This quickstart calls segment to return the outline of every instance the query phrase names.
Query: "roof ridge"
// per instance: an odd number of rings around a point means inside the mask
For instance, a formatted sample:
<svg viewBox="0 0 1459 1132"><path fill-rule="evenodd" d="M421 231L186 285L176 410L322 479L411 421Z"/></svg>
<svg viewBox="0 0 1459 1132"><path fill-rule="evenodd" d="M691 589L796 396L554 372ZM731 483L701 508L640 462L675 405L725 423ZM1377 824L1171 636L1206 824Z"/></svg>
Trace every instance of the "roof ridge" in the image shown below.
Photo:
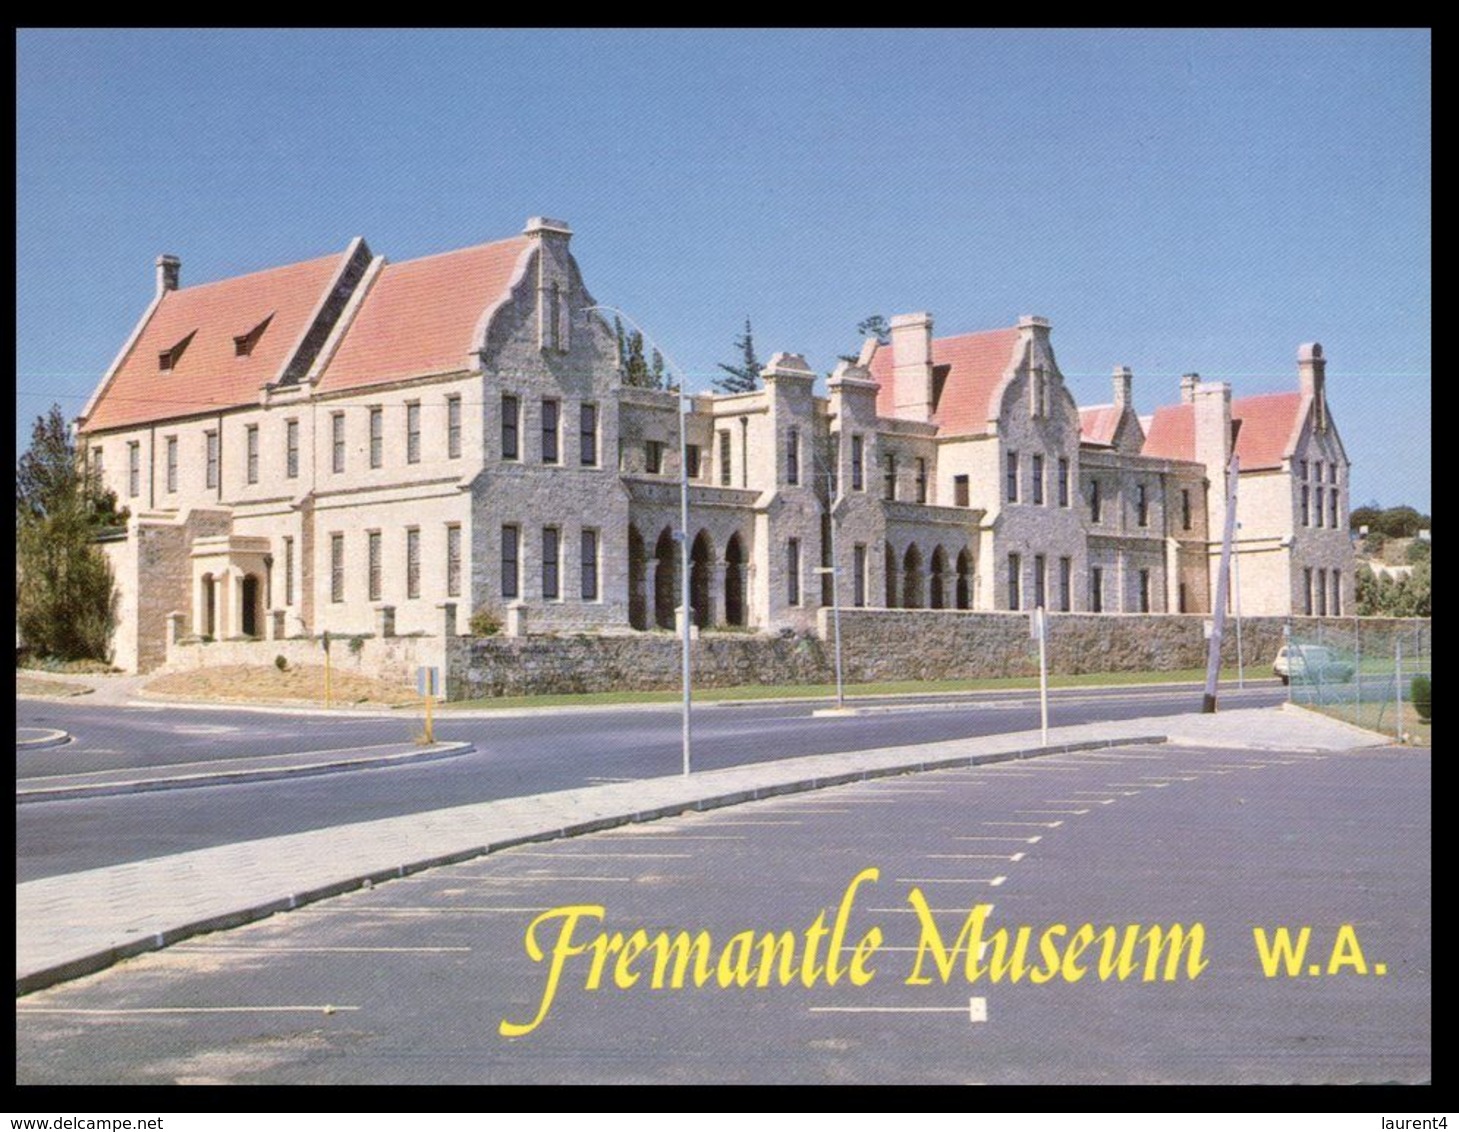
<svg viewBox="0 0 1459 1132"><path fill-rule="evenodd" d="M432 253L403 260L386 260L385 268L417 264L431 260L508 244L517 241L528 242L528 237L521 235L505 238Z"/></svg>
<svg viewBox="0 0 1459 1132"><path fill-rule="evenodd" d="M195 294L200 291L225 284L237 282L289 269L315 265L328 261L336 261L348 251L348 244L345 249L319 256L251 271L194 284L181 286L173 290L164 291L164 297L168 295Z"/></svg>

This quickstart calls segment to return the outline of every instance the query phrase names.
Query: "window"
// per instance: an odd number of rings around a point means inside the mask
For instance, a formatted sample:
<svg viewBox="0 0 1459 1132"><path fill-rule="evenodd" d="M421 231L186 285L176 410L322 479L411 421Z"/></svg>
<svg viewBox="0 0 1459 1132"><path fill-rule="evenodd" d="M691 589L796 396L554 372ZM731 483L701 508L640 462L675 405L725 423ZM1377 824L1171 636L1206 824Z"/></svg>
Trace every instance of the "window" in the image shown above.
<svg viewBox="0 0 1459 1132"><path fill-rule="evenodd" d="M1151 609L1150 569L1140 569L1138 578L1139 586L1139 612L1144 613L1149 613Z"/></svg>
<svg viewBox="0 0 1459 1132"><path fill-rule="evenodd" d="M217 488L219 484L219 435L217 431L210 430L205 433L206 463L206 486L211 489Z"/></svg>
<svg viewBox="0 0 1459 1132"><path fill-rule="evenodd" d="M853 491L864 491L864 438L860 435L852 435L851 471Z"/></svg>
<svg viewBox="0 0 1459 1132"><path fill-rule="evenodd" d="M1320 568L1317 573L1317 616L1327 616L1327 572L1325 568Z"/></svg>
<svg viewBox="0 0 1459 1132"><path fill-rule="evenodd" d="M178 489L178 437L171 436L166 439L166 489L168 493L175 493Z"/></svg>
<svg viewBox="0 0 1459 1132"><path fill-rule="evenodd" d="M1341 572L1333 569L1331 578L1332 586L1331 610L1332 616L1342 616Z"/></svg>
<svg viewBox="0 0 1459 1132"><path fill-rule="evenodd" d="M1091 521L1097 523L1101 521L1102 505L1100 481L1095 479L1091 481L1090 507L1091 511Z"/></svg>
<svg viewBox="0 0 1459 1132"><path fill-rule="evenodd" d="M286 535L283 539L284 577L284 604L292 607L294 600L294 538Z"/></svg>
<svg viewBox="0 0 1459 1132"><path fill-rule="evenodd" d="M663 469L663 456L665 445L662 441L649 440L645 444L645 467L647 472L653 474L661 473Z"/></svg>
<svg viewBox="0 0 1459 1132"><path fill-rule="evenodd" d="M556 400L543 400L541 408L542 462L546 464L555 464L559 462L558 445L558 426L559 404Z"/></svg>
<svg viewBox="0 0 1459 1132"><path fill-rule="evenodd" d="M1339 525L1339 505L1338 492L1336 488L1332 488L1329 492L1329 526L1334 529L1337 529Z"/></svg>
<svg viewBox="0 0 1459 1132"><path fill-rule="evenodd" d="M884 498L888 500L895 500L897 496L897 462L895 453L887 453L884 459L885 468L884 477Z"/></svg>
<svg viewBox="0 0 1459 1132"><path fill-rule="evenodd" d="M927 500L927 471L925 458L916 458L916 501L920 504L925 504Z"/></svg>
<svg viewBox="0 0 1459 1132"><path fill-rule="evenodd" d="M1185 582L1178 583L1178 612L1185 613L1188 611L1187 604L1187 586Z"/></svg>
<svg viewBox="0 0 1459 1132"><path fill-rule="evenodd" d="M598 463L598 441L597 437L598 417L596 404L586 403L580 406L579 421L579 434L580 446L579 457L580 465L586 467L595 467Z"/></svg>
<svg viewBox="0 0 1459 1132"><path fill-rule="evenodd" d="M447 426L448 458L455 459L461 457L461 396L449 396L447 400Z"/></svg>
<svg viewBox="0 0 1459 1132"><path fill-rule="evenodd" d="M259 427L251 424L246 431L246 475L247 483L252 484L258 483L259 475Z"/></svg>
<svg viewBox="0 0 1459 1132"><path fill-rule="evenodd" d="M1318 486L1315 492L1315 523L1316 527L1320 528L1324 526L1324 487Z"/></svg>
<svg viewBox="0 0 1459 1132"><path fill-rule="evenodd" d="M370 467L373 469L382 467L383 461L383 408L377 406L369 409L369 449Z"/></svg>
<svg viewBox="0 0 1459 1132"><path fill-rule="evenodd" d="M1310 526L1310 490L1307 484L1303 484L1301 488L1301 522L1302 526Z"/></svg>
<svg viewBox="0 0 1459 1132"><path fill-rule="evenodd" d="M1148 526L1149 513L1148 500L1148 492L1146 484L1140 482L1136 487L1136 509L1137 525L1141 527Z"/></svg>
<svg viewBox="0 0 1459 1132"><path fill-rule="evenodd" d="M1008 554L1008 598L1010 610L1019 610L1021 605L1020 579L1021 569L1021 557L1018 553Z"/></svg>
<svg viewBox="0 0 1459 1132"><path fill-rule="evenodd" d="M688 478L695 479L701 475L701 450L699 445L687 445L686 450L686 473Z"/></svg>
<svg viewBox="0 0 1459 1132"><path fill-rule="evenodd" d="M345 469L345 418L343 413L337 412L332 415L332 467L334 473L343 473Z"/></svg>
<svg viewBox="0 0 1459 1132"><path fill-rule="evenodd" d="M598 544L599 538L597 530L585 529L581 532L580 553L581 577L581 596L584 601L597 601L599 596L598 579Z"/></svg>
<svg viewBox="0 0 1459 1132"><path fill-rule="evenodd" d="M719 480L721 486L730 486L732 482L731 461L731 449L732 445L731 436L729 430L719 431Z"/></svg>
<svg viewBox="0 0 1459 1132"><path fill-rule="evenodd" d="M1059 561L1059 609L1063 612L1071 612L1072 604L1072 559L1068 557L1062 557Z"/></svg>
<svg viewBox="0 0 1459 1132"><path fill-rule="evenodd" d="M297 419L291 419L286 422L286 473L288 478L297 478L299 473L299 423Z"/></svg>
<svg viewBox="0 0 1459 1132"><path fill-rule="evenodd" d="M559 574L559 529L552 527L547 527L542 530L542 596L544 600L556 600L560 597Z"/></svg>
<svg viewBox="0 0 1459 1132"><path fill-rule="evenodd" d="M407 446L407 463L420 463L421 455L421 407L419 402L408 402L406 408Z"/></svg>
<svg viewBox="0 0 1459 1132"><path fill-rule="evenodd" d="M1308 480L1309 476L1309 466L1308 461L1304 460L1300 462L1300 472L1301 478L1304 482Z"/></svg>
<svg viewBox="0 0 1459 1132"><path fill-rule="evenodd" d="M344 535L334 533L331 537L331 602L339 603L344 601Z"/></svg>
<svg viewBox="0 0 1459 1132"><path fill-rule="evenodd" d="M1103 613L1103 569L1099 567L1092 567L1090 575L1090 608L1093 613Z"/></svg>
<svg viewBox="0 0 1459 1132"><path fill-rule="evenodd" d="M446 528L446 586L447 596L454 597L461 595L461 527L457 524L448 524Z"/></svg>
<svg viewBox="0 0 1459 1132"><path fill-rule="evenodd" d="M1192 529L1191 495L1189 489L1181 489L1181 496L1182 518L1182 528L1188 531Z"/></svg>
<svg viewBox="0 0 1459 1132"><path fill-rule="evenodd" d="M1304 570L1304 613L1310 617L1313 613L1314 602L1313 587L1313 569L1307 566Z"/></svg>
<svg viewBox="0 0 1459 1132"><path fill-rule="evenodd" d="M1006 456L1006 494L1007 502L1017 502L1019 497L1018 468L1018 452L1009 452Z"/></svg>
<svg viewBox="0 0 1459 1132"><path fill-rule="evenodd" d="M1034 608L1046 608L1046 563L1045 556L1041 554L1034 557Z"/></svg>
<svg viewBox="0 0 1459 1132"><path fill-rule="evenodd" d="M1032 493L1032 502L1037 505L1042 505L1044 501L1044 485L1043 481L1044 459L1041 454L1034 454L1031 461Z"/></svg>
<svg viewBox="0 0 1459 1132"><path fill-rule="evenodd" d="M1031 386L1033 415L1037 417L1047 416L1047 376L1042 366L1035 366L1031 374Z"/></svg>
<svg viewBox="0 0 1459 1132"><path fill-rule="evenodd" d="M381 583L382 563L381 559L382 545L381 533L377 531L370 531L367 536L368 554L368 600L373 601L379 601L381 597Z"/></svg>
<svg viewBox="0 0 1459 1132"><path fill-rule="evenodd" d="M408 599L418 599L420 595L420 531L418 527L409 527L406 531L406 586Z"/></svg>
<svg viewBox="0 0 1459 1132"><path fill-rule="evenodd" d="M787 547L787 601L789 605L798 606L801 600L800 559L800 539L793 538L788 540Z"/></svg>
<svg viewBox="0 0 1459 1132"><path fill-rule="evenodd" d="M1070 504L1070 461L1066 458L1060 458L1057 465L1058 485L1058 506L1067 508Z"/></svg>
<svg viewBox="0 0 1459 1132"><path fill-rule="evenodd" d="M520 406L517 396L504 394L502 398L501 419L501 455L504 460L519 460L519 446L518 439Z"/></svg>
<svg viewBox="0 0 1459 1132"><path fill-rule="evenodd" d="M512 525L502 527L501 552L502 563L501 586L502 597L509 599L519 597L519 528Z"/></svg>
<svg viewBox="0 0 1459 1132"><path fill-rule="evenodd" d="M786 451L786 477L788 485L799 485L799 431L793 428L787 432Z"/></svg>
<svg viewBox="0 0 1459 1132"><path fill-rule="evenodd" d="M867 553L865 544L855 544L853 551L853 603L855 607L861 608L866 606L867 579L866 575Z"/></svg>
<svg viewBox="0 0 1459 1132"><path fill-rule="evenodd" d="M140 442L129 442L128 447L128 496L135 498L140 494Z"/></svg>
<svg viewBox="0 0 1459 1132"><path fill-rule="evenodd" d="M1315 464L1315 480L1320 484L1323 480L1323 462L1318 460Z"/></svg>
<svg viewBox="0 0 1459 1132"><path fill-rule="evenodd" d="M969 507L969 476L964 474L954 476L954 502L957 507Z"/></svg>

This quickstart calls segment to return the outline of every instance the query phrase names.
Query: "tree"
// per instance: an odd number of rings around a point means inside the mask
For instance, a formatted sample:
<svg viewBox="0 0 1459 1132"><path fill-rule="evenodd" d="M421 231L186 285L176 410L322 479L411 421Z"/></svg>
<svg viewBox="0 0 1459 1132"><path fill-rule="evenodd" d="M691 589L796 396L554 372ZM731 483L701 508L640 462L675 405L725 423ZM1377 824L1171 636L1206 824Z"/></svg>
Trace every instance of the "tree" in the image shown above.
<svg viewBox="0 0 1459 1132"><path fill-rule="evenodd" d="M863 341L867 338L874 337L879 344L884 346L890 343L890 326L886 319L881 314L874 314L863 319L857 324L856 331L859 339ZM839 355L841 360L855 363L858 359L859 355Z"/></svg>
<svg viewBox="0 0 1459 1132"><path fill-rule="evenodd" d="M719 363L719 368L725 371L730 377L716 379L715 386L720 392L729 393L751 392L758 388L760 371L763 367L756 356L753 340L751 322L747 316L743 335L737 338L734 343L736 349L742 351L742 362L738 365Z"/></svg>
<svg viewBox="0 0 1459 1132"><path fill-rule="evenodd" d="M128 511L118 508L115 494L102 488L98 475L82 467L59 405L35 421L30 448L16 462L17 625L24 640L37 653L64 659L106 659L115 622L116 594L109 562L94 542L97 532L126 523Z"/></svg>

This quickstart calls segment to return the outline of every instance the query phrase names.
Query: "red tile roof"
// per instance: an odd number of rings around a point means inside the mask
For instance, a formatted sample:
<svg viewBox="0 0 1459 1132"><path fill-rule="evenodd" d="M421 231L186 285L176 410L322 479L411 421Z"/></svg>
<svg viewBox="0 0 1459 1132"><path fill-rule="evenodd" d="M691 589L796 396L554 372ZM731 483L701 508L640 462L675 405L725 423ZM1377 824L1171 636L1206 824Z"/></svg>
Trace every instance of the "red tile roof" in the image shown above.
<svg viewBox="0 0 1459 1132"><path fill-rule="evenodd" d="M1260 395L1232 400L1233 431L1236 437L1235 448L1242 471L1279 468L1294 439L1301 420L1302 396L1300 391ZM1158 407L1148 430L1142 454L1166 459L1195 460L1194 405L1182 404Z"/></svg>
<svg viewBox="0 0 1459 1132"><path fill-rule="evenodd" d="M84 426L88 431L108 429L257 403L261 386L278 377L348 252L211 283L166 292L139 336L98 398ZM268 323L246 356L237 356L234 339L256 330L266 319ZM158 357L187 341L171 369L162 370Z"/></svg>
<svg viewBox="0 0 1459 1132"><path fill-rule="evenodd" d="M519 237L385 266L375 280L333 358L329 362L317 387L323 392L381 384L414 377L457 372L468 367L470 352L481 344L473 340L482 315L505 295L522 254L534 241Z"/></svg>
<svg viewBox="0 0 1459 1132"><path fill-rule="evenodd" d="M993 395L1010 365L1019 336L1018 328L1006 328L933 340L932 356L935 376L946 367L940 395L932 419L944 435L965 435L986 433L988 418L997 416L997 407L991 404ZM881 384L877 397L877 413L884 417L895 417L894 354L891 346L883 346L876 352L871 365L872 377Z"/></svg>
<svg viewBox="0 0 1459 1132"><path fill-rule="evenodd" d="M1123 416L1123 411L1117 405L1103 405L1080 409L1081 442L1108 446L1113 444L1115 433Z"/></svg>

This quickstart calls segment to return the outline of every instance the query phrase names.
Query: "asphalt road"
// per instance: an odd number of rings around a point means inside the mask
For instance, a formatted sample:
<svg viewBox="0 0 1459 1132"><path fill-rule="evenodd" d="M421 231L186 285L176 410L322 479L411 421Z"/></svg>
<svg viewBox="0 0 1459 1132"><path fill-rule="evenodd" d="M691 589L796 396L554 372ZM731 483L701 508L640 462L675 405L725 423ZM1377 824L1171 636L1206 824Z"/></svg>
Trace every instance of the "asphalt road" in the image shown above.
<svg viewBox="0 0 1459 1132"><path fill-rule="evenodd" d="M20 1083L1113 1083L1415 1083L1431 1078L1430 756L1402 748L1323 755L1157 747L1116 749L878 780L508 851L350 894L227 933L187 942L19 1001L16 1080ZM709 933L707 978L655 989L652 947L623 968L605 941L601 986L590 990L593 950L569 956L542 1022L521 1037L502 1036L502 1021L527 1026L541 1010L550 962L531 958L525 932L539 914L569 905L601 906L603 919L579 920L573 946L604 933ZM1081 924L1095 928L1202 927L1201 965L1157 963L1145 982L1147 944L1136 944L1131 975L1099 978L1101 942L1069 959L1067 942ZM949 949L974 906L989 905L983 940L1030 926L1029 969L1057 971L1051 980L991 976L992 950L970 972L966 947L941 970L929 945L918 958L935 933ZM1265 974L1253 928L1311 930L1297 974ZM789 935L790 966L745 958L749 986L736 985L735 933ZM873 868L848 904L839 978L830 983L827 939L808 957L816 922L830 929L853 877ZM849 973L855 944L880 930L858 986ZM565 919L559 912L538 933L550 955Z"/></svg>
<svg viewBox="0 0 1459 1132"><path fill-rule="evenodd" d="M328 826L503 798L680 772L680 718L675 708L442 718L436 736L474 742L476 753L434 763L265 782L17 806L17 881ZM406 714L367 718L266 713L231 709L172 709L92 707L70 703L18 701L18 725L68 729L77 741L64 747L17 753L18 779L72 772L323 749L348 749L411 740L421 721ZM813 719L812 706L769 702L743 707L707 705L695 711L694 767L706 769L799 756L942 740L1038 728L1037 696L1022 692L977 695L971 702L930 701L864 716ZM1050 726L1188 712L1199 705L1200 688L1066 690L1051 697ZM1229 707L1266 706L1285 698L1274 680L1240 693L1226 692L1220 702Z"/></svg>

